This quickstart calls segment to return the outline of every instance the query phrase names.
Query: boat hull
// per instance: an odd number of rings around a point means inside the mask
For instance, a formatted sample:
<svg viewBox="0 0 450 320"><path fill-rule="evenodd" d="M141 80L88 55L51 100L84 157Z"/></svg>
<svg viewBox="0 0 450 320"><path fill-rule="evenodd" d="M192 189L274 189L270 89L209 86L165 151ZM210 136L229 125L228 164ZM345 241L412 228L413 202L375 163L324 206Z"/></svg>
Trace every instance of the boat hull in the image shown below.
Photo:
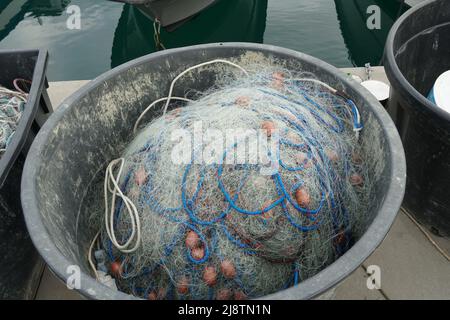
<svg viewBox="0 0 450 320"><path fill-rule="evenodd" d="M158 20L163 27L177 25L202 11L217 1L218 0L112 0L114 1L127 3L136 6L140 11L153 20Z"/></svg>

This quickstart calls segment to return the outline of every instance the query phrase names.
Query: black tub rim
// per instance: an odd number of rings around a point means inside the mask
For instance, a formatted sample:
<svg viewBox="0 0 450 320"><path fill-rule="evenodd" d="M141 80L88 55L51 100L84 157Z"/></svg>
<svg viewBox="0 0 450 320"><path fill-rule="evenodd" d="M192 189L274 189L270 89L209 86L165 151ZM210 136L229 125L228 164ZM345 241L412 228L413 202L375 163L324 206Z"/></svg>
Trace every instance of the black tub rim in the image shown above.
<svg viewBox="0 0 450 320"><path fill-rule="evenodd" d="M394 42L400 27L414 14L426 7L435 3L442 1L443 0L428 0L415 6L406 12L395 22L390 31L386 42L385 53L385 67L386 73L391 83L395 81L399 86L401 96L410 95L417 101L427 108L428 111L450 122L450 113L449 113L438 107L434 104L418 91L414 87L405 77L396 62L394 51Z"/></svg>
<svg viewBox="0 0 450 320"><path fill-rule="evenodd" d="M405 192L406 171L405 156L401 141L394 124L382 106L368 91L354 81L349 80L345 74L329 64L311 56L292 50L270 45L247 43L231 42L201 45L172 49L150 54L123 64L101 75L88 83L63 101L59 107L46 122L35 139L27 157L22 178L22 184L21 197L26 223L33 242L42 256L56 276L64 281L69 276L67 268L73 265L60 251L52 241L48 232L42 221L36 196L37 188L35 178L41 164L41 154L45 147L45 143L59 121L69 109L71 104L105 81L130 68L145 63L150 59L188 50L192 51L203 50L220 46L231 49L243 49L261 51L274 54L284 54L298 60L316 64L321 69L333 74L347 86L359 91L372 107L373 114L381 125L390 153L391 169L385 197L377 215L363 236L341 257L326 268L312 277L304 281L299 285L261 298L264 299L306 299L313 298L325 292L340 282L360 266L382 242L393 223L401 204ZM136 297L110 289L99 283L89 275L81 271L81 287L78 291L84 296L93 299L136 299Z"/></svg>
<svg viewBox="0 0 450 320"><path fill-rule="evenodd" d="M26 79L32 82L28 96L29 98L26 103L22 115L19 120L17 127L10 144L6 149L0 160L0 187L2 187L8 177L9 173L18 157L24 147L28 135L39 108L39 101L41 97L41 93L45 86L46 77L45 75L48 62L48 53L46 49L28 49L24 50L18 49L1 49L0 53L5 54L35 54L36 59L32 79Z"/></svg>

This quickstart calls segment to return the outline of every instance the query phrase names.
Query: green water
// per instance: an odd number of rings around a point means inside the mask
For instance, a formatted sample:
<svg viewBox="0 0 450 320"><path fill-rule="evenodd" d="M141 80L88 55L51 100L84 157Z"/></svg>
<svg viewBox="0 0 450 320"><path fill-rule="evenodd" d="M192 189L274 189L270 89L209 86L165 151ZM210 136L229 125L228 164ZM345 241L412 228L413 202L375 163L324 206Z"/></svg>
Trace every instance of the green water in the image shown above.
<svg viewBox="0 0 450 320"><path fill-rule="evenodd" d="M170 48L210 42L243 41L273 44L301 51L322 59L338 67L359 66L367 62L378 65L381 59L386 35L399 13L399 3L395 0L218 0L215 4L193 18L174 31L161 30L161 39L164 46ZM112 68L132 59L155 51L156 47L153 35L153 22L137 9L129 5L101 0L0 0L0 49L25 48L48 48L50 55L48 74L49 80L91 79ZM377 4L381 9L381 30L370 31L366 26L366 21L369 16L366 12L367 6ZM66 11L70 5L78 5L81 10L81 29L69 30L66 23L70 15Z"/></svg>

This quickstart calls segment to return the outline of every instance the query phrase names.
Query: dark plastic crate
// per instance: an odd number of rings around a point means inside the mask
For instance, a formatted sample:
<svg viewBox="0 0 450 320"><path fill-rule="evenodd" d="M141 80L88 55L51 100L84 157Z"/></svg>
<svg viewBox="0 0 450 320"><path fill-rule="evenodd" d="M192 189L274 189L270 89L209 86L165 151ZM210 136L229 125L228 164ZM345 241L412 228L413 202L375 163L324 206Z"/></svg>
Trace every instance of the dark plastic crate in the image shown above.
<svg viewBox="0 0 450 320"><path fill-rule="evenodd" d="M20 185L24 162L30 146L44 121L52 111L52 109L47 92L48 84L46 77L46 72L48 55L46 50L0 50L0 85L13 90L13 79L20 78L32 81L27 102L15 133L0 160L0 288L0 299L30 299L34 297L40 280L44 264L31 241L25 225L20 200Z"/></svg>

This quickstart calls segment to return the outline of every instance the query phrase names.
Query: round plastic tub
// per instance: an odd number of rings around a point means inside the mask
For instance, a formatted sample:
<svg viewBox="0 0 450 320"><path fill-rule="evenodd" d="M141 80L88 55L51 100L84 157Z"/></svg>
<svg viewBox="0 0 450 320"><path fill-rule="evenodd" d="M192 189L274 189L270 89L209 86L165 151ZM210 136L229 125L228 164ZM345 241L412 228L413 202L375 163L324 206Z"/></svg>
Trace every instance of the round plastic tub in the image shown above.
<svg viewBox="0 0 450 320"><path fill-rule="evenodd" d="M385 67L387 75L391 83L391 91L388 110L398 128L406 152L408 177L404 202L403 206L423 223L439 234L450 237L450 114L434 104L427 98L436 80L441 74L450 69L450 1L444 0L436 0L426 2L411 9L400 18L392 28L386 44L385 61Z"/></svg>
<svg viewBox="0 0 450 320"><path fill-rule="evenodd" d="M85 253L94 234L88 234L83 226L84 217L79 216L80 205L88 185L99 170L103 170L108 162L117 157L121 151L112 146L122 145L132 138L132 125L140 114L151 102L167 93L171 80L187 67L214 59L270 59L288 68L312 72L321 80L347 93L358 104L365 126L360 139L369 139L378 150L383 165L376 180L376 193L370 206L371 222L364 234L347 253L316 275L304 281L297 286L266 297L277 299L303 299L315 297L333 287L351 273L371 254L384 238L394 220L403 198L406 168L403 149L396 128L386 111L368 91L335 68L315 58L290 50L266 45L239 43L201 45L164 51L140 58L118 67L95 79L64 101L40 132L31 149L25 167L22 186L22 202L29 231L36 246L50 267L62 280L73 279L74 265L81 269L81 294L92 299L126 299L134 297L108 288L98 283L90 275ZM188 77L182 77L176 87L204 90L212 85L217 74L209 70L202 73L201 81ZM184 94L181 88L175 94Z"/></svg>
<svg viewBox="0 0 450 320"><path fill-rule="evenodd" d="M33 140L40 128L41 124L52 110L46 89L48 86L46 78L46 71L48 60L47 50L0 50L0 85L14 91L13 80L19 78L32 81L28 95L28 99L16 130L6 150L0 157L0 255L1 259L0 268L0 300L7 299L32 299L37 291L44 266L43 262L33 245L24 222L20 199L21 179L25 158Z"/></svg>

